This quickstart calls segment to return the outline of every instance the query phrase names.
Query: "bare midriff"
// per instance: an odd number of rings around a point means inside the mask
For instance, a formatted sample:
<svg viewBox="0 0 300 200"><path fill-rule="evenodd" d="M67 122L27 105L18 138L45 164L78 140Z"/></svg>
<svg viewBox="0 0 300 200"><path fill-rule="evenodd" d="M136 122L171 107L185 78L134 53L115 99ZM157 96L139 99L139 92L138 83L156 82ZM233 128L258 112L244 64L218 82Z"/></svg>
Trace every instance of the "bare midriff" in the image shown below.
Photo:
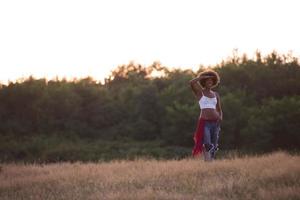
<svg viewBox="0 0 300 200"><path fill-rule="evenodd" d="M201 110L200 114L200 118L206 119L209 120L218 120L220 118L220 114L219 113L216 109L209 108L205 108Z"/></svg>

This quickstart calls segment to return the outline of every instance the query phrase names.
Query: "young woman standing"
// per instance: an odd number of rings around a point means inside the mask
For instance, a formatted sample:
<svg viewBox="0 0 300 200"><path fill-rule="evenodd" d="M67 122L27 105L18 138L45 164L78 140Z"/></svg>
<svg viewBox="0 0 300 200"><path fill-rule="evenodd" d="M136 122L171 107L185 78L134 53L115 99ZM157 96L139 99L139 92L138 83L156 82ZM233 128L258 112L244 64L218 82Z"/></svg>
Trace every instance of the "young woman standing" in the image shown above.
<svg viewBox="0 0 300 200"><path fill-rule="evenodd" d="M194 156L199 155L204 149L204 159L207 161L213 160L218 149L218 143L220 128L220 124L223 118L223 114L221 108L220 97L218 93L213 91L212 88L216 87L219 83L220 79L218 73L212 70L206 70L199 74L197 78L190 80L190 85L199 103L201 111L199 116L196 130L194 134L194 141L195 143L192 154Z"/></svg>

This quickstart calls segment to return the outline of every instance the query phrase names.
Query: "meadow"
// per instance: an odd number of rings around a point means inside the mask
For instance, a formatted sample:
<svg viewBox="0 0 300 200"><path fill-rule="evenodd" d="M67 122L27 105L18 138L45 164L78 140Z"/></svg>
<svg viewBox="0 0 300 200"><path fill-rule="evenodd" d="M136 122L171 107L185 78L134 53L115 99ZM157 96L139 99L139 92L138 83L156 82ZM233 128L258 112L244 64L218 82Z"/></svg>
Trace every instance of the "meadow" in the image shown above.
<svg viewBox="0 0 300 200"><path fill-rule="evenodd" d="M205 162L201 158L187 158L179 160L163 160L140 158L133 160L112 160L108 162L101 161L97 162L65 162L45 164L2 163L0 170L0 200L29 199L57 200L72 199L132 199L216 199L229 200L264 199L278 200L283 199L300 199L300 156L282 151L277 151L272 153L262 155L240 156L234 156L218 159L212 162Z"/></svg>

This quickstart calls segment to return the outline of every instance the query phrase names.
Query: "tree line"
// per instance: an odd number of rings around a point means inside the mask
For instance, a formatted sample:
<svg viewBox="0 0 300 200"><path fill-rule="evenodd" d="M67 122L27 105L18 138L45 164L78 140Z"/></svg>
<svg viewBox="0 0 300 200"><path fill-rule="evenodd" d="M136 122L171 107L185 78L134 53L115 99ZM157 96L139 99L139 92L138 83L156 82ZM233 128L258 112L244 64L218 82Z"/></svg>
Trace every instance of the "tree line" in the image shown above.
<svg viewBox="0 0 300 200"><path fill-rule="evenodd" d="M96 160L118 158L130 158L140 155L148 155L156 157L171 158L190 156L193 145L193 134L195 130L200 110L198 103L190 88L189 81L206 68L201 65L197 71L178 69L171 69L155 61L150 67L132 63L119 66L105 79L104 83L98 82L90 77L77 80L68 81L64 79L49 80L30 77L23 80L0 85L0 161L19 161ZM297 58L291 55L279 55L275 51L264 57L257 51L255 58L249 58L245 55L241 56L235 55L215 66L209 66L220 74L221 84L215 89L220 95L224 118L221 126L220 141L221 151L237 149L248 152L266 152L280 149L296 151L300 149L300 66ZM156 72L161 76L153 76Z"/></svg>

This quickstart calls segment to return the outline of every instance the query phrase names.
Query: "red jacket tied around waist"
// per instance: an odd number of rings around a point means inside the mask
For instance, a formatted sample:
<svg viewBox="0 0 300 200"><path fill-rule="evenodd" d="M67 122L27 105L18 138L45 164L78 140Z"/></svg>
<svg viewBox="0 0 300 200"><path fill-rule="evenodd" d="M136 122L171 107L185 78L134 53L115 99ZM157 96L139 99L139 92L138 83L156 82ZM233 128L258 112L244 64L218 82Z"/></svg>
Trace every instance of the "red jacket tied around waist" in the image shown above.
<svg viewBox="0 0 300 200"><path fill-rule="evenodd" d="M194 144L195 142L194 147L192 153L193 156L196 156L201 154L202 153L203 139L204 129L205 121L204 119L199 117L196 130L194 134L193 140L194 138Z"/></svg>

